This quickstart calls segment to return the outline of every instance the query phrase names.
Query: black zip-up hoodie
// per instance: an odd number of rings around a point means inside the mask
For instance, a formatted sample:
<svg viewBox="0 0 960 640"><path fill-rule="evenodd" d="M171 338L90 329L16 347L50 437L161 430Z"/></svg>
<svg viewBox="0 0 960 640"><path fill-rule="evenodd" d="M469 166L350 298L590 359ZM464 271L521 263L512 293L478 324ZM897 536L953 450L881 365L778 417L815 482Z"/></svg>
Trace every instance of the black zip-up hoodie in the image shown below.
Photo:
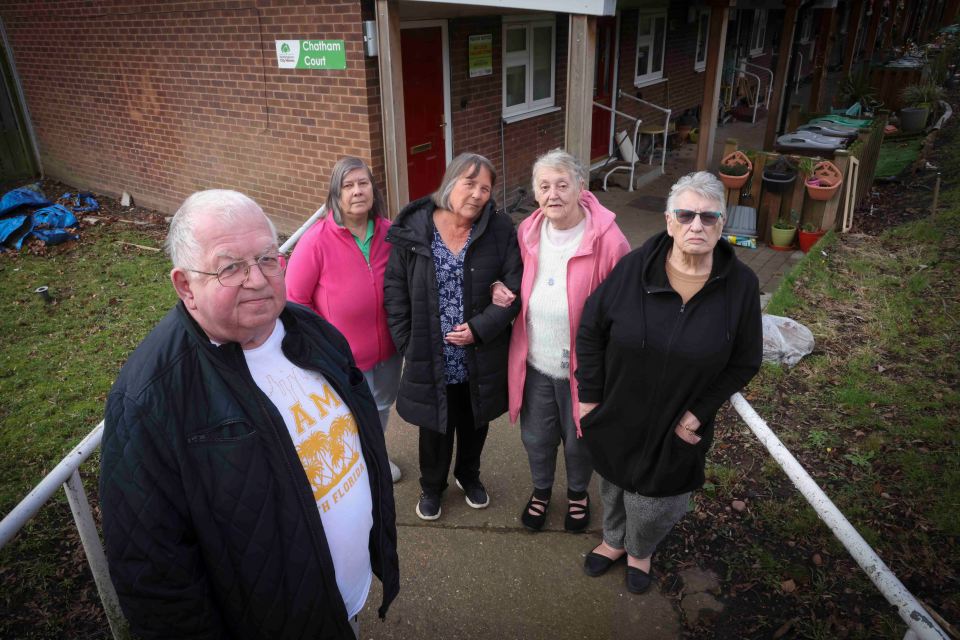
<svg viewBox="0 0 960 640"><path fill-rule="evenodd" d="M715 414L726 399L744 387L760 368L762 353L762 329L757 276L737 258L731 246L722 238L714 249L712 271L704 287L685 304L669 284L664 263L674 240L663 231L623 258L586 302L576 341L580 401L600 403L581 422L584 439L591 452L595 468L602 477L628 491L656 497L679 495L703 485L705 456L713 440ZM674 429L687 409L701 421L699 444L689 445L674 433Z"/></svg>
<svg viewBox="0 0 960 640"><path fill-rule="evenodd" d="M334 568L316 501L281 414L250 376L240 345L233 343L214 346L180 302L135 350L120 373L107 400L101 460L100 495L106 549L111 577L132 630L142 639L354 639L335 577ZM309 309L289 302L279 317L285 328L282 351L297 366L322 373L354 415L369 476L373 505L373 527L369 540L373 570L383 583L382 617L400 589L393 491L377 406L342 334Z"/></svg>

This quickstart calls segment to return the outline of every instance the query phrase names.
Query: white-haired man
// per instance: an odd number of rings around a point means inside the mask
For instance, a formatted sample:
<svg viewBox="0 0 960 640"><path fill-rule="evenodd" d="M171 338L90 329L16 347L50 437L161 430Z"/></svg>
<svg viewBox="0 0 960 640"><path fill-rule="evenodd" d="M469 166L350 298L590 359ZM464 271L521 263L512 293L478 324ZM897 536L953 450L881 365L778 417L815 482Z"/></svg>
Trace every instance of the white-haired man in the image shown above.
<svg viewBox="0 0 960 640"><path fill-rule="evenodd" d="M142 638L353 638L375 573L384 584L381 618L399 590L395 516L390 470L375 402L342 334L307 308L285 303L284 257L279 254L275 228L253 200L235 191L211 190L190 195L173 218L166 244L173 263L171 279L180 301L131 355L108 396L101 465L100 496L111 576L132 629Z"/></svg>

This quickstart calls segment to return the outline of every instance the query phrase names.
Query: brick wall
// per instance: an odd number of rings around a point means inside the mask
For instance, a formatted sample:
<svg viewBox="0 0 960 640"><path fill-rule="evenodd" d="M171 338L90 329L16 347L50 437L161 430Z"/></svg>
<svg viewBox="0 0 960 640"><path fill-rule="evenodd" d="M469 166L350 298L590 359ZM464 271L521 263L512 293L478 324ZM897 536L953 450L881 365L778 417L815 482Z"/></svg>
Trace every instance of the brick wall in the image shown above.
<svg viewBox="0 0 960 640"><path fill-rule="evenodd" d="M503 68L502 63L502 25L499 16L450 20L449 28L451 76L451 100L454 154L469 151L486 155L498 170L498 181L493 194L499 206L513 205L521 188L530 193L531 166L538 156L564 143L564 112L560 111L503 125L503 146L501 140ZM467 47L469 35L493 34L493 74L470 79ZM568 19L565 13L556 16L556 43L555 106L565 107ZM504 185L507 195L504 203ZM533 203L528 196L526 203Z"/></svg>
<svg viewBox="0 0 960 640"><path fill-rule="evenodd" d="M687 23L687 4L672 3L667 14L666 46L664 56L664 81L639 88L635 87L638 10L623 11L621 16L619 86L623 92L672 110L672 117L676 118L686 109L699 105L703 98L704 73L695 71L694 64L697 33L697 23ZM618 110L640 117L646 122L662 122L664 114L641 105L629 99L621 99L618 103ZM616 128L632 134L632 123L622 118L618 118Z"/></svg>
<svg viewBox="0 0 960 640"><path fill-rule="evenodd" d="M376 59L364 58L360 19L372 17L369 1L362 14L359 0L311 2L288 0L245 0L197 2L8 0L0 6L36 133L46 174L74 185L114 195L128 190L139 204L171 212L194 190L215 187L238 189L255 198L283 230L291 230L324 201L331 165L343 154L354 154L372 161L382 176L382 151ZM343 71L283 70L276 67L275 39L344 39L348 69Z"/></svg>

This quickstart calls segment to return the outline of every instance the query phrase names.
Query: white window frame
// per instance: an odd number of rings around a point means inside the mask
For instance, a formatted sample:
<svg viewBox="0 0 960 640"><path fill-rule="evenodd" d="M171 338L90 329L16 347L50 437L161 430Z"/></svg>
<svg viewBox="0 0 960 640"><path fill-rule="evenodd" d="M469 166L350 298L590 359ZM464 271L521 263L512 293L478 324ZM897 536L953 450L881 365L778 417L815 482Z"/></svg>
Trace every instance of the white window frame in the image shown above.
<svg viewBox="0 0 960 640"><path fill-rule="evenodd" d="M555 106L556 86L556 17L552 14L545 16L541 14L534 16L505 16L502 20L502 106L504 118L550 109ZM550 96L537 100L533 100L533 64L534 60L533 41L534 28L551 27L550 73ZM525 102L507 107L507 70L517 66L525 66ZM527 48L524 52L507 52L507 32L514 29L525 29Z"/></svg>
<svg viewBox="0 0 960 640"><path fill-rule="evenodd" d="M766 42L766 35L768 16L768 9L754 9L753 16L753 21L750 35L749 54L752 58L763 54Z"/></svg>
<svg viewBox="0 0 960 640"><path fill-rule="evenodd" d="M656 11L640 11L637 20L637 41L635 53L635 86L639 88L662 81L664 77L665 57L665 52L667 36L667 10L658 10ZM648 68L641 73L639 66L639 52L642 45L649 45L651 54L649 58L651 64L654 57L653 45L655 41L656 23L658 19L663 19L663 34L662 49L660 53L661 67L660 71L652 71ZM651 21L652 30L650 34L640 35L640 21L648 17Z"/></svg>
<svg viewBox="0 0 960 640"><path fill-rule="evenodd" d="M707 51L709 43L709 34L710 10L698 10L696 17L698 27L697 40L695 52L695 62L694 67L695 71L700 72L704 71L706 67ZM701 50L702 45L703 56L702 60L697 59L697 51ZM706 16L706 21L702 20Z"/></svg>

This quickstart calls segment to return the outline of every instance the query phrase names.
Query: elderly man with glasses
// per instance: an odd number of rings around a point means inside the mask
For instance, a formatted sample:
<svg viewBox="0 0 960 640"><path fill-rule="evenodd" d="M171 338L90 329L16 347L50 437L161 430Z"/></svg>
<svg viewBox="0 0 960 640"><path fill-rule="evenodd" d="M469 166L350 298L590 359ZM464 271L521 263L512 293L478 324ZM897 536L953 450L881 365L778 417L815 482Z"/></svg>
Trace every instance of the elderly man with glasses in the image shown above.
<svg viewBox="0 0 960 640"><path fill-rule="evenodd" d="M652 586L651 559L658 544L687 511L691 492L703 486L706 455L714 436L714 418L721 405L755 375L761 365L762 337L758 279L722 237L725 188L715 176L704 171L682 177L671 189L665 214L666 229L623 258L586 302L576 341L581 427L597 473L601 476L600 491L604 509L602 542L586 555L584 570L590 576L600 576L622 559L626 558L625 588L634 593L643 593Z"/></svg>
<svg viewBox="0 0 960 640"><path fill-rule="evenodd" d="M357 638L358 620L376 573L383 583L382 618L399 589L395 513L390 472L377 407L341 333L311 310L285 302L284 257L279 254L275 227L252 199L234 191L212 190L190 195L172 220L166 244L173 263L171 279L180 301L135 351L124 366L107 400L99 493L111 576L133 631L142 638Z"/></svg>

